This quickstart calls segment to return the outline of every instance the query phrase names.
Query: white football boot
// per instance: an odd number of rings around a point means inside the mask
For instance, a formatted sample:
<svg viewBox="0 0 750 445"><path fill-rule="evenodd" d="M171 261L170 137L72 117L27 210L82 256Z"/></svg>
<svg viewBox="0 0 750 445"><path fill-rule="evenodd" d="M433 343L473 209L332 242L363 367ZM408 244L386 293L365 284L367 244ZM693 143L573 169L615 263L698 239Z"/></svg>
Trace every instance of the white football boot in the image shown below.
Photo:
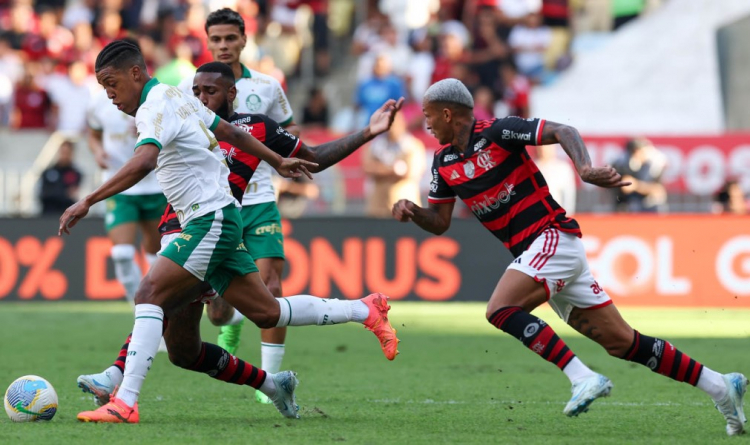
<svg viewBox="0 0 750 445"><path fill-rule="evenodd" d="M299 383L295 373L291 371L282 371L275 374L267 376L272 378L276 388L275 394L270 398L277 409L284 417L291 418L299 418L299 407L296 402L296 397L294 392Z"/></svg>
<svg viewBox="0 0 750 445"><path fill-rule="evenodd" d="M82 389L83 392L93 394L94 398L94 403L98 406L102 406L110 402L110 395L114 392L117 385L110 376L110 372L108 370L97 374L87 375L80 375L77 379L78 387Z"/></svg>
<svg viewBox="0 0 750 445"><path fill-rule="evenodd" d="M726 431L729 436L744 434L744 425L747 421L743 408L743 398L748 386L748 380L742 373L730 373L722 376L727 389L727 394L720 400L714 402L716 407L724 416L727 422Z"/></svg>
<svg viewBox="0 0 750 445"><path fill-rule="evenodd" d="M608 396L613 386L612 382L606 377L600 374L596 374L589 377L579 380L572 385L572 397L563 410L564 414L570 417L577 416L582 413L588 411L588 407L598 398Z"/></svg>

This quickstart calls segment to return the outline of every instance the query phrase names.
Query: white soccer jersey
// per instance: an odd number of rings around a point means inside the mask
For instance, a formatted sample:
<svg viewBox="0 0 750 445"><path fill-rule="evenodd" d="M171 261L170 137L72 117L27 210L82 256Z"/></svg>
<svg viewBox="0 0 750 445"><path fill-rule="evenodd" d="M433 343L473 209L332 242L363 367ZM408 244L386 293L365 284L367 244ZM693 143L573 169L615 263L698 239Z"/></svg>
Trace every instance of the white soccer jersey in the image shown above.
<svg viewBox="0 0 750 445"><path fill-rule="evenodd" d="M174 208L182 227L190 220L238 202L232 197L228 182L229 169L217 156L214 151L218 144L212 132L220 122L219 118L192 95L185 94L177 88L160 83L154 78L147 83L141 95L141 104L135 118L138 135L136 147L149 143L156 145L160 150L157 161L156 177L168 201Z"/></svg>
<svg viewBox="0 0 750 445"><path fill-rule="evenodd" d="M103 171L103 180L107 181L133 156L136 139L136 130L134 118L118 110L108 97L105 90L101 90L93 99L89 105L87 112L88 125L93 129L102 132L102 142L103 148L107 155L108 168ZM154 171L137 184L121 193L127 195L139 195L160 194L161 190Z"/></svg>
<svg viewBox="0 0 750 445"><path fill-rule="evenodd" d="M234 103L234 108L237 113L249 113L266 115L284 127L293 121L293 114L288 100L279 82L271 76L249 69L243 65L243 74L241 78L236 80L237 96ZM266 162L261 161L245 191L242 204L244 206L276 201L275 192L271 179L273 169ZM179 87L183 90L192 94L193 77L189 77L182 82Z"/></svg>

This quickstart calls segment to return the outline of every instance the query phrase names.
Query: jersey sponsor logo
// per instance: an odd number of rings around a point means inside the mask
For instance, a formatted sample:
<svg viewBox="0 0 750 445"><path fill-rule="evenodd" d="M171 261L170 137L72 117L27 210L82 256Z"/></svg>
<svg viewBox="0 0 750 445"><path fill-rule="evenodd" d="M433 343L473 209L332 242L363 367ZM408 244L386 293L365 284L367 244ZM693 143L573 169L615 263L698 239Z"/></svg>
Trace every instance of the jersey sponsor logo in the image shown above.
<svg viewBox="0 0 750 445"><path fill-rule="evenodd" d="M296 137L287 131L283 128L282 127L278 127L276 130L276 133L290 138L291 139L296 139Z"/></svg>
<svg viewBox="0 0 750 445"><path fill-rule="evenodd" d="M183 239L186 241L190 241L193 235L185 234L186 233L182 233L176 238Z"/></svg>
<svg viewBox="0 0 750 445"><path fill-rule="evenodd" d="M497 197L484 195L482 200L478 201L471 205L470 210L477 216L481 216L489 213L498 208L502 205L510 202L512 196L516 195L513 184L504 183L504 188L506 189L499 192Z"/></svg>
<svg viewBox="0 0 750 445"><path fill-rule="evenodd" d="M474 151L476 151L480 150L486 145L487 141L486 139L482 138L474 145Z"/></svg>
<svg viewBox="0 0 750 445"><path fill-rule="evenodd" d="M246 106L250 112L256 112L260 109L262 105L262 101L260 97L256 94L250 94L245 101Z"/></svg>
<svg viewBox="0 0 750 445"><path fill-rule="evenodd" d="M443 161L444 162L449 162L458 159L458 156L455 154L448 154L444 156Z"/></svg>
<svg viewBox="0 0 750 445"><path fill-rule="evenodd" d="M234 160L233 158L235 157L237 153L235 148L231 147L228 149L221 147L220 150L222 154L226 160L228 164L233 164Z"/></svg>
<svg viewBox="0 0 750 445"><path fill-rule="evenodd" d="M437 170L433 169L433 176L432 180L430 184L430 191L433 192L437 192L438 188L438 177L439 175Z"/></svg>
<svg viewBox="0 0 750 445"><path fill-rule="evenodd" d="M190 115L195 113L198 112L198 108L193 104L190 102L188 102L176 110L177 115L181 117L183 120L190 116Z"/></svg>
<svg viewBox="0 0 750 445"><path fill-rule="evenodd" d="M474 177L475 171L475 167L472 161L470 160L465 163L464 162L463 168L465 175L470 179Z"/></svg>
<svg viewBox="0 0 750 445"><path fill-rule="evenodd" d="M540 327L538 323L532 323L528 325L527 325L525 329L524 330L524 336L528 338L532 336L539 330L539 326Z"/></svg>
<svg viewBox="0 0 750 445"><path fill-rule="evenodd" d="M510 130L504 129L502 132L502 139L507 140L513 139L523 141L531 141L531 133L523 133L515 132Z"/></svg>
<svg viewBox="0 0 750 445"><path fill-rule="evenodd" d="M255 234L257 235L282 233L281 227L279 224L273 223L272 224L266 225L259 227L255 230Z"/></svg>
<svg viewBox="0 0 750 445"><path fill-rule="evenodd" d="M486 150L479 152L477 162L478 165L486 170L493 168L497 164L492 159L491 153Z"/></svg>
<svg viewBox="0 0 750 445"><path fill-rule="evenodd" d="M153 122L154 128L154 132L156 137L159 138L162 130L163 128L162 126L163 114L159 112Z"/></svg>

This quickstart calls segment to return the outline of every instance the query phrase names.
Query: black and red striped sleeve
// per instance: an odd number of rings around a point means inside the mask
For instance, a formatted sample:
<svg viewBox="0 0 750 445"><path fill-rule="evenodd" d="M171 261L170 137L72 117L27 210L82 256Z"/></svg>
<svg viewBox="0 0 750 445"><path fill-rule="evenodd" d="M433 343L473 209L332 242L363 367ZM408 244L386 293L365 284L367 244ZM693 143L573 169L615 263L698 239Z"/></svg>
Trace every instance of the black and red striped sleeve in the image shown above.
<svg viewBox="0 0 750 445"><path fill-rule="evenodd" d="M522 150L529 145L535 146L542 145L542 134L545 123L545 119L534 118L524 119L519 117L512 116L495 120L488 130L484 133L494 142L504 148Z"/></svg>
<svg viewBox="0 0 750 445"><path fill-rule="evenodd" d="M275 121L264 115L260 115L266 130L265 135L266 133L264 144L270 149L285 158L292 157L296 154L301 146L301 140L284 129Z"/></svg>
<svg viewBox="0 0 750 445"><path fill-rule="evenodd" d="M428 196L428 202L432 204L450 203L456 201L456 194L441 175L440 170L440 165L439 161L441 156L440 150L435 155L432 168L432 179L430 185L430 190Z"/></svg>

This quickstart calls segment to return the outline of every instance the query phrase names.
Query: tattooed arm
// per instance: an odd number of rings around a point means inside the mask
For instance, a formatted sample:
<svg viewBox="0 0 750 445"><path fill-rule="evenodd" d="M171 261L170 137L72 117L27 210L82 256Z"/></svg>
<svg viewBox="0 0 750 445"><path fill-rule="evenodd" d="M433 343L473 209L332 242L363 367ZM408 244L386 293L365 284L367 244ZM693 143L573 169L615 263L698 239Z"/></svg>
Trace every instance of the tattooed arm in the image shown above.
<svg viewBox="0 0 750 445"><path fill-rule="evenodd" d="M609 166L599 167L593 167L587 150L584 142L579 133L574 127L547 121L544 125L541 137L541 142L543 145L559 143L572 161L579 175L584 182L590 183L600 187L609 188L620 187L630 185L630 182L623 181L621 175L613 168Z"/></svg>
<svg viewBox="0 0 750 445"><path fill-rule="evenodd" d="M298 153L297 157L317 163L319 166L310 170L313 172L319 172L335 164L348 156L376 136L389 130L392 124L396 114L400 109L403 103L404 99L402 98L397 101L393 100L389 100L371 116L370 124L363 130L348 136L314 147L309 147L303 144Z"/></svg>
<svg viewBox="0 0 750 445"><path fill-rule="evenodd" d="M423 208L408 200L402 199L395 203L392 210L392 213L395 219L401 222L405 222L412 221L420 227L425 230L436 235L440 235L447 231L450 226L455 201L443 203L429 203L429 208Z"/></svg>

